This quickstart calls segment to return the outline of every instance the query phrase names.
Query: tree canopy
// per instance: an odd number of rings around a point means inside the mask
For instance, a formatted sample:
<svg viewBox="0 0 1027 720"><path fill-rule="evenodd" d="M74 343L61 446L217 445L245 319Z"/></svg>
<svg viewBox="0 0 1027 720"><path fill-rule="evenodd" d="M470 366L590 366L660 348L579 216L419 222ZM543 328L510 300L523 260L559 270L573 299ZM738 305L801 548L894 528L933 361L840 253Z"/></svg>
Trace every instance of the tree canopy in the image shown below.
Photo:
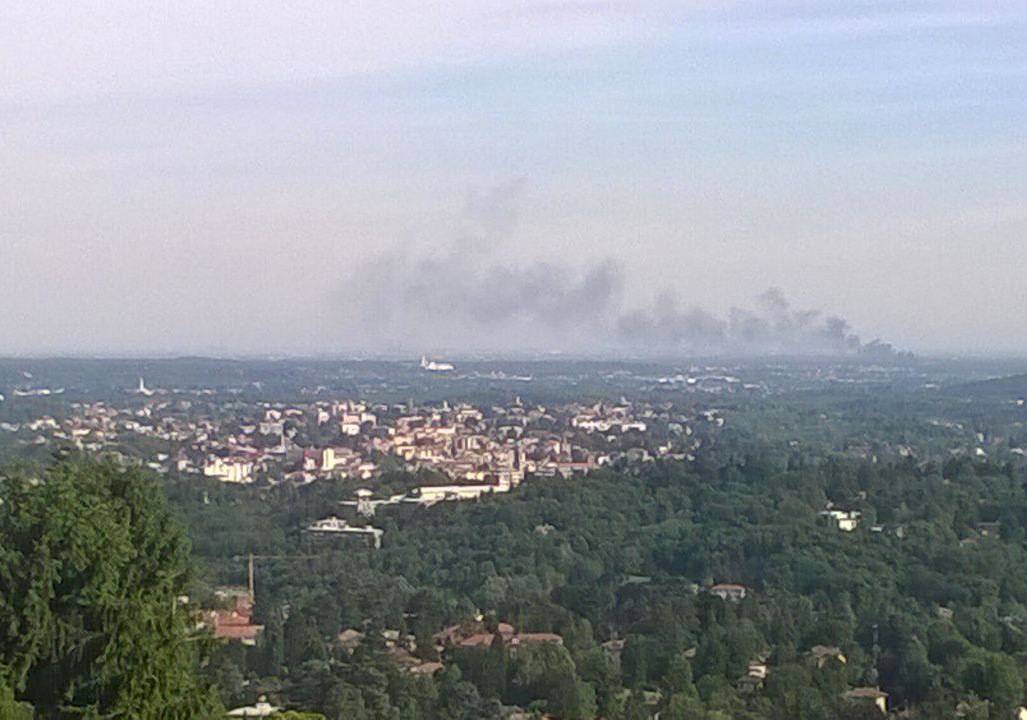
<svg viewBox="0 0 1027 720"><path fill-rule="evenodd" d="M0 477L0 683L7 683L20 699L32 704L45 718L85 717L188 718L216 717L220 709L214 695L197 677L196 668L203 641L190 633L189 611L183 596L189 575L189 554L185 537L169 513L160 489L139 471L82 458L57 461L43 473L9 472Z"/></svg>

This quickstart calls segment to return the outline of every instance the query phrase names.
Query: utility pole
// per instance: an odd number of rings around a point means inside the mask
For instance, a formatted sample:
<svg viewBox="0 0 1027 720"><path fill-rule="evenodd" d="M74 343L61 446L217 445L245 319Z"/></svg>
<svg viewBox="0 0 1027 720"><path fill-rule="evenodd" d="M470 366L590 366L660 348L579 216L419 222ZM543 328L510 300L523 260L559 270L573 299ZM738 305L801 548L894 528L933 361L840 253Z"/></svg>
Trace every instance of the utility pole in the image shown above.
<svg viewBox="0 0 1027 720"><path fill-rule="evenodd" d="M255 602L255 560L298 560L315 559L323 556L317 555L255 555L252 551L247 555L248 575L248 584L247 586L249 598L251 605ZM231 559L238 561L242 559L242 556L236 555Z"/></svg>
<svg viewBox="0 0 1027 720"><path fill-rule="evenodd" d="M255 602L254 573L254 556L252 552L250 552L248 558L248 591L249 601L251 605Z"/></svg>

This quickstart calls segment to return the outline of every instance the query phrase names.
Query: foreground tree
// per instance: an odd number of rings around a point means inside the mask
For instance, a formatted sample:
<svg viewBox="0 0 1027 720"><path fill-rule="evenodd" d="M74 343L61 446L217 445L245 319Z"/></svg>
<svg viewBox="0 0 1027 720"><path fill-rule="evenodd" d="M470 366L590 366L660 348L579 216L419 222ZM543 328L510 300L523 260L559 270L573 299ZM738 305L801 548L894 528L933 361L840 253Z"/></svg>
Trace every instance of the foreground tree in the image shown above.
<svg viewBox="0 0 1027 720"><path fill-rule="evenodd" d="M159 489L138 471L121 469L113 464L76 458L57 462L40 477L17 473L0 474L0 682L9 684L19 699L31 703L44 718L83 717L181 718L215 717L219 709L214 692L200 683L195 675L202 641L190 635L188 610L178 599L184 592L188 576L188 549L182 533L169 514Z"/></svg>
<svg viewBox="0 0 1027 720"><path fill-rule="evenodd" d="M14 700L14 695L10 688L0 684L0 720L33 720L33 710L31 706L25 703L21 703Z"/></svg>

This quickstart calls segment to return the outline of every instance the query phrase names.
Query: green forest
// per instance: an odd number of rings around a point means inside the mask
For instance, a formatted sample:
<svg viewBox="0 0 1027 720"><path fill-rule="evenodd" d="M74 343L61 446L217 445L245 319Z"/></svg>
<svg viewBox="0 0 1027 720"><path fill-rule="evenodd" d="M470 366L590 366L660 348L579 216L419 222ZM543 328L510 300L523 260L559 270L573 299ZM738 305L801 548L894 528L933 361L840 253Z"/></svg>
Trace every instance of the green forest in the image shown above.
<svg viewBox="0 0 1027 720"><path fill-rule="evenodd" d="M231 488L184 479L161 487L142 473L79 458L58 460L43 474L5 472L0 509L0 715L43 717L222 717L225 709L266 697L285 709L340 719L498 718L511 715L566 718L761 719L880 717L879 696L890 711L918 718L1009 718L1024 701L1027 652L1027 497L1024 470L963 458L940 464L907 460L886 463L791 453L734 452L724 446L692 463L650 463L565 480L530 481L510 495L379 517L388 539L377 552L347 543L314 543L299 530L346 492L342 486ZM255 645L216 643L195 630L190 614L221 583L245 583L245 554L257 553L255 620L266 628ZM821 513L830 506L860 513L859 528L844 533ZM446 627L458 638L485 636L476 643L438 641ZM744 597L720 595L724 585L744 587ZM410 672L411 661L435 669L431 674ZM557 635L559 642L517 640Z"/></svg>

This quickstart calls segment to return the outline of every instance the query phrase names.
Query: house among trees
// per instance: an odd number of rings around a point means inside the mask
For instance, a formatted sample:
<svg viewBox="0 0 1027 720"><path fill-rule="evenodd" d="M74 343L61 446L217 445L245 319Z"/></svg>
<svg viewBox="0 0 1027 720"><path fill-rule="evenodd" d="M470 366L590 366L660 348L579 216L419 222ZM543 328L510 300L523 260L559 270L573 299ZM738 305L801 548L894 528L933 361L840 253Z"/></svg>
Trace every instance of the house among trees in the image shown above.
<svg viewBox="0 0 1027 720"><path fill-rule="evenodd" d="M997 521L992 522L980 522L976 524L975 528L980 537L985 538L996 538L1000 537L1001 523Z"/></svg>
<svg viewBox="0 0 1027 720"><path fill-rule="evenodd" d="M818 513L821 519L830 525L843 532L852 532L858 527L861 514L859 511L847 511L835 509L828 509Z"/></svg>
<svg viewBox="0 0 1027 720"><path fill-rule="evenodd" d="M218 609L205 612L202 619L203 626L209 628L215 638L240 641L243 645L255 645L258 637L264 631L264 625L252 624L252 602L246 590L241 589L237 591L222 591L218 593L230 601L231 607L227 609Z"/></svg>
<svg viewBox="0 0 1027 720"><path fill-rule="evenodd" d="M736 684L737 690L742 693L750 693L762 688L769 672L766 662L760 659L753 661L748 664L746 674L739 679Z"/></svg>
<svg viewBox="0 0 1027 720"><path fill-rule="evenodd" d="M726 601L737 602L745 598L747 594L747 590L745 586L737 584L722 583L713 585L709 590L710 594L715 595Z"/></svg>
<svg viewBox="0 0 1027 720"><path fill-rule="evenodd" d="M623 653L626 643L625 639L619 638L615 638L600 644L604 652L609 659L615 662L619 662Z"/></svg>
<svg viewBox="0 0 1027 720"><path fill-rule="evenodd" d="M444 669L443 663L435 661L430 661L409 667L408 672L414 675L428 676L432 676Z"/></svg>
<svg viewBox="0 0 1027 720"><path fill-rule="evenodd" d="M842 697L846 700L856 704L862 704L873 705L883 714L887 714L887 705L888 693L882 691L878 688L866 687L855 688L843 693Z"/></svg>
<svg viewBox="0 0 1027 720"><path fill-rule="evenodd" d="M822 668L827 663L832 660L845 664L848 660L839 647L833 646L816 645L811 648L810 653L818 668Z"/></svg>
<svg viewBox="0 0 1027 720"><path fill-rule="evenodd" d="M344 650L351 653L361 644L365 636L364 633L352 628L342 630L338 635L337 639L339 646Z"/></svg>
<svg viewBox="0 0 1027 720"><path fill-rule="evenodd" d="M265 697L263 695L254 705L241 707L233 709L227 712L227 717L238 718L265 718L277 715L282 709L267 702Z"/></svg>
<svg viewBox="0 0 1027 720"><path fill-rule="evenodd" d="M481 621L469 624L457 625L446 628L433 636L439 651L454 647L470 649L491 647L497 636L501 637L504 643L512 649L525 645L547 643L563 645L563 637L554 633L518 633L512 624L504 622L498 623L494 631L489 631Z"/></svg>

